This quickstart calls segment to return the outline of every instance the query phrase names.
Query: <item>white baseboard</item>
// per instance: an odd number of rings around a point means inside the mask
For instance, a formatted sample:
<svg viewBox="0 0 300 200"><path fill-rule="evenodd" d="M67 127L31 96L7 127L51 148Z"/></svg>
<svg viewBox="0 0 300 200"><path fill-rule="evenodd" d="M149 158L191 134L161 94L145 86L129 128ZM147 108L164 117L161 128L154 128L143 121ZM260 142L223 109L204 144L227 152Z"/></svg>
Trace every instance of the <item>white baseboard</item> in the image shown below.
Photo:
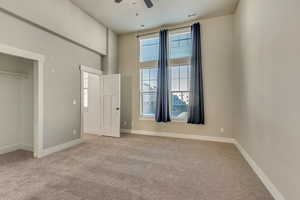
<svg viewBox="0 0 300 200"><path fill-rule="evenodd" d="M79 144L82 143L82 139L75 139L77 140L73 140L69 142L62 144L52 147L48 148L44 150L43 151L41 156L39 157L43 157L51 154L57 152L70 148Z"/></svg>
<svg viewBox="0 0 300 200"><path fill-rule="evenodd" d="M184 139L188 139L199 140L216 142L229 143L235 143L235 141L233 138L219 137L206 136L194 135L184 134L180 133L162 132L157 132L140 130L122 129L121 128L121 132L124 133L128 133L142 135L153 136L166 137Z"/></svg>
<svg viewBox="0 0 300 200"><path fill-rule="evenodd" d="M272 195L275 200L285 200L284 196L281 193L272 182L264 172L251 157L243 147L236 141L235 144L237 148L241 153L242 155L254 171L263 183L268 190Z"/></svg>
<svg viewBox="0 0 300 200"><path fill-rule="evenodd" d="M3 154L4 154L18 150L19 150L19 144L15 144L11 145L7 145L2 147L0 147L0 155Z"/></svg>
<svg viewBox="0 0 300 200"><path fill-rule="evenodd" d="M251 157L246 151L236 140L232 138L218 137L204 136L192 135L176 133L162 132L158 132L139 130L125 129L121 129L121 133L126 133L142 135L153 136L167 137L185 139L201 140L206 141L220 142L227 143L231 143L235 145L245 159L256 174L271 194L275 200L286 200L279 190L276 187L264 172Z"/></svg>
<svg viewBox="0 0 300 200"><path fill-rule="evenodd" d="M22 150L29 151L33 152L33 147L30 145L18 144L14 144L12 145L8 145L1 147L0 148L0 155L3 154L9 153L12 152L19 150Z"/></svg>
<svg viewBox="0 0 300 200"><path fill-rule="evenodd" d="M19 149L27 151L33 152L33 146L31 145L24 144L20 144L19 147Z"/></svg>

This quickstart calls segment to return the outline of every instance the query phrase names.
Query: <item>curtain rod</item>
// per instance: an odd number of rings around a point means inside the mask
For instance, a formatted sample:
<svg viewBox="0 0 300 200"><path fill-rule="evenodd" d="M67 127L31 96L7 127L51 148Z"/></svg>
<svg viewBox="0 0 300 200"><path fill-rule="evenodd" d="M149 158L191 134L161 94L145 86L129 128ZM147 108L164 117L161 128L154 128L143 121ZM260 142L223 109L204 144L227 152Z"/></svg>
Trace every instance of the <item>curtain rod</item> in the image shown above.
<svg viewBox="0 0 300 200"><path fill-rule="evenodd" d="M152 35L160 32L158 31L154 31L156 32L151 32L142 34L138 34L137 37L138 38L144 36ZM166 28L167 30L172 31L186 28L190 28L192 26L188 25L190 26L185 26L174 28L169 28L171 29Z"/></svg>

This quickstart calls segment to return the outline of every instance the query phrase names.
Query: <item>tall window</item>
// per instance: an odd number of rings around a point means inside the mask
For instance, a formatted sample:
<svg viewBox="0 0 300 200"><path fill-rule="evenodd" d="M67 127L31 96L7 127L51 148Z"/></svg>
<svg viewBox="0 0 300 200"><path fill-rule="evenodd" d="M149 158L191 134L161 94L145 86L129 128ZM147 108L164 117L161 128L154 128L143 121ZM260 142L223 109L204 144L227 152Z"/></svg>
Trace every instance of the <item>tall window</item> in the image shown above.
<svg viewBox="0 0 300 200"><path fill-rule="evenodd" d="M144 68L140 70L141 84L141 97L140 95L141 101L141 112L143 116L151 117L155 115L156 105L156 100L157 80L157 70L156 66L151 68Z"/></svg>
<svg viewBox="0 0 300 200"><path fill-rule="evenodd" d="M159 43L159 39L157 35L148 38L144 38L140 40L140 59L139 57L140 65L140 114L144 117L154 117L156 108L156 102L157 80L157 65L158 59Z"/></svg>
<svg viewBox="0 0 300 200"><path fill-rule="evenodd" d="M171 116L173 120L187 120L187 111L189 102L190 82L190 67L191 47L192 43L191 38L191 32L188 30L182 30L169 33L169 76L170 104ZM158 35L154 35L147 38L140 38L140 56L139 60L140 64L140 113L142 117L154 117L156 108L157 73L157 68L159 49L159 39Z"/></svg>

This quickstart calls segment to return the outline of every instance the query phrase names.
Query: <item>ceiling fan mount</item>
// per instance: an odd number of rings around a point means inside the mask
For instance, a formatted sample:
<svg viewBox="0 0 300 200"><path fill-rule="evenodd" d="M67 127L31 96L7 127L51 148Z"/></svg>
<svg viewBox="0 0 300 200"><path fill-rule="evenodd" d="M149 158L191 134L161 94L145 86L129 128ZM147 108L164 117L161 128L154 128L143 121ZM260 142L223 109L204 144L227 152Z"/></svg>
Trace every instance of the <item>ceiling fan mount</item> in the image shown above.
<svg viewBox="0 0 300 200"><path fill-rule="evenodd" d="M144 0L145 3L148 8L152 8L153 7L153 3L152 0ZM120 3L124 0L115 0L115 3Z"/></svg>

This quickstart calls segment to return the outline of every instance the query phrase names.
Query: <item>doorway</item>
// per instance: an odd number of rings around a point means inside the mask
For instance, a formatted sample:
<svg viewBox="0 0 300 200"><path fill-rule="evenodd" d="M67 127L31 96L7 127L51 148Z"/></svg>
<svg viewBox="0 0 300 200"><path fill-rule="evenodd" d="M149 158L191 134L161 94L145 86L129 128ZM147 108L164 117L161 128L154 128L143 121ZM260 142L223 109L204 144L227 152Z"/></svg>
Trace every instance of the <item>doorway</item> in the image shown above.
<svg viewBox="0 0 300 200"><path fill-rule="evenodd" d="M81 72L81 108L82 112L81 116L82 120L82 134L92 134L104 136L120 137L120 74L108 75L103 75L101 71L96 69L84 66L80 66Z"/></svg>

